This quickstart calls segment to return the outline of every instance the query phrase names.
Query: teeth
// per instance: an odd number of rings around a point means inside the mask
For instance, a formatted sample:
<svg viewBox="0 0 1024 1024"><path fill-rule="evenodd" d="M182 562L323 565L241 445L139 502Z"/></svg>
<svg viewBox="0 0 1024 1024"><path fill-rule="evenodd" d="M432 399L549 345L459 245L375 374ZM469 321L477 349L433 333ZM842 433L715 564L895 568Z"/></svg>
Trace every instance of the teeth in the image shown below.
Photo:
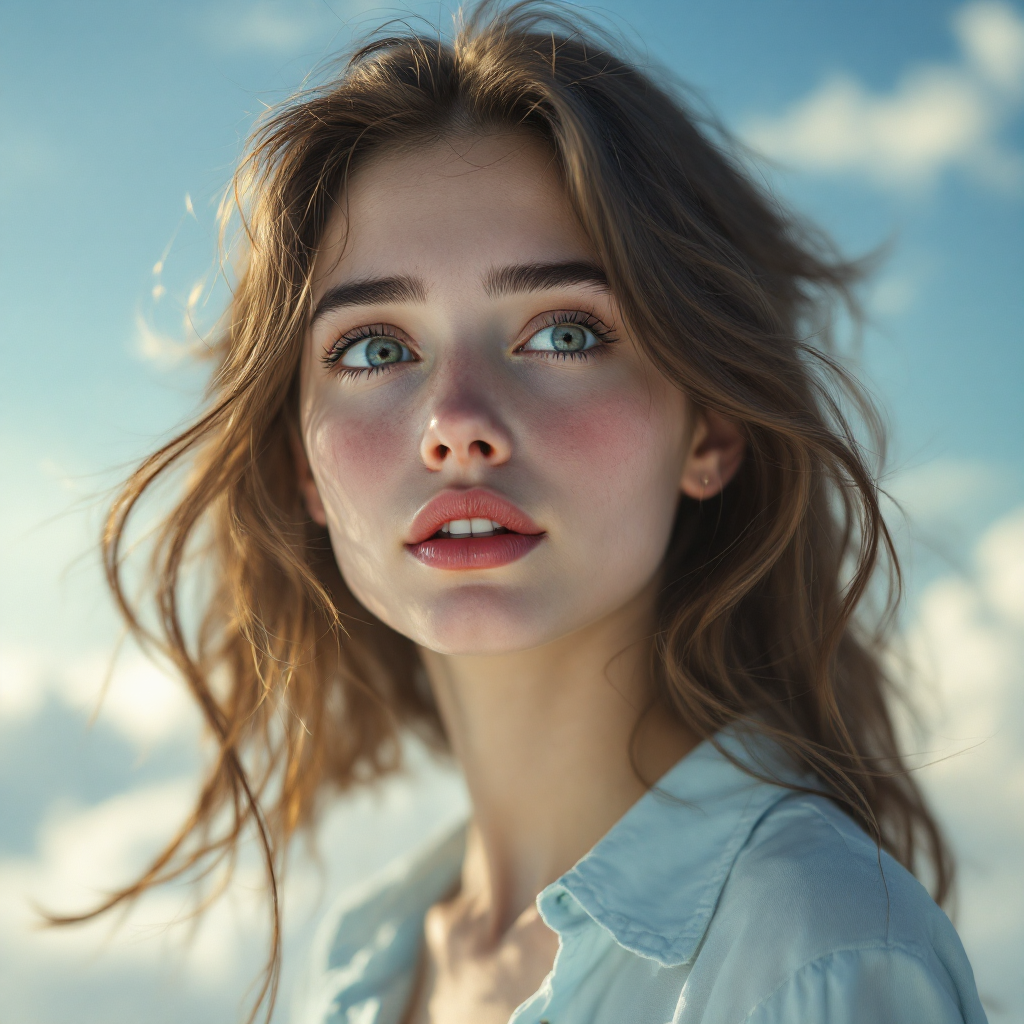
<svg viewBox="0 0 1024 1024"><path fill-rule="evenodd" d="M454 520L447 522L441 526L440 533L452 537L461 538L473 536L488 536L504 529L498 522L487 519L479 518Z"/></svg>

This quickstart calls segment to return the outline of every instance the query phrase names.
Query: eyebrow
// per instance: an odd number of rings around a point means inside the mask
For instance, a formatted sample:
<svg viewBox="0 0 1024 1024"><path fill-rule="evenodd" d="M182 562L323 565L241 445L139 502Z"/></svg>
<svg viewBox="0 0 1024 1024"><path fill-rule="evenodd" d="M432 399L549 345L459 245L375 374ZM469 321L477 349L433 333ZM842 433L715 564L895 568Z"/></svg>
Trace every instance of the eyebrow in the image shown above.
<svg viewBox="0 0 1024 1024"><path fill-rule="evenodd" d="M561 262L519 264L493 269L487 273L484 283L485 292L491 297L554 288L574 284L590 284L608 288L607 276L600 266L587 260ZM396 276L361 280L340 285L329 290L317 304L311 319L311 325L333 310L351 306L401 302L426 302L426 288L420 279L407 276Z"/></svg>
<svg viewBox="0 0 1024 1024"><path fill-rule="evenodd" d="M340 285L329 290L318 302L311 319L311 325L333 310L349 306L378 304L382 303L426 301L426 288L420 279L404 276L362 280Z"/></svg>
<svg viewBox="0 0 1024 1024"><path fill-rule="evenodd" d="M601 267L594 263L586 261L569 261L567 262L537 263L512 265L491 270L486 276L484 286L488 295L495 296L547 289L574 284L590 284L608 288L607 276Z"/></svg>

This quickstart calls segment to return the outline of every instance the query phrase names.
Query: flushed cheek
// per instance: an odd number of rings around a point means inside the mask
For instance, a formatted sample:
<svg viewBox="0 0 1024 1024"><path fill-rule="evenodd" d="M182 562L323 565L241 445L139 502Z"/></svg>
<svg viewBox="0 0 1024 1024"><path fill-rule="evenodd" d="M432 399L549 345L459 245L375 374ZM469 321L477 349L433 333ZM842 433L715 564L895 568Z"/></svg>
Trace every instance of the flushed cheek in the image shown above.
<svg viewBox="0 0 1024 1024"><path fill-rule="evenodd" d="M561 407L539 406L531 418L532 445L542 464L553 470L553 479L582 506L578 513L614 528L621 527L621 519L605 514L626 500L641 516L655 513L655 504L674 507L683 465L685 421L682 398L676 392L653 401L645 390L597 394Z"/></svg>
<svg viewBox="0 0 1024 1024"><path fill-rule="evenodd" d="M392 584L390 558L397 553L395 538L400 536L401 525L398 521L403 429L402 424L394 419L336 415L324 417L308 429L311 462L326 512L331 542L339 568L349 588L360 603L384 621L390 622Z"/></svg>
<svg viewBox="0 0 1024 1024"><path fill-rule="evenodd" d="M396 508L402 471L408 459L409 427L398 415L340 415L336 413L324 416L311 426L311 458L314 470L330 520L334 520L335 530L360 543L372 543L381 537L382 515Z"/></svg>

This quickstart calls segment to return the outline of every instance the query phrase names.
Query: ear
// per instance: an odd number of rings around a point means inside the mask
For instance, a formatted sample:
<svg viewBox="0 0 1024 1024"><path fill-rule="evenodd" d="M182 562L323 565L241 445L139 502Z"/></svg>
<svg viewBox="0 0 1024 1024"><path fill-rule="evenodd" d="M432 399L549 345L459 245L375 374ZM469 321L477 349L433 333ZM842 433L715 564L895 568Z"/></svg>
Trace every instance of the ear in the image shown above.
<svg viewBox="0 0 1024 1024"><path fill-rule="evenodd" d="M692 498L702 500L713 497L721 492L734 476L742 463L745 450L745 441L738 424L714 412L702 411L697 414L680 486L683 493Z"/></svg>
<svg viewBox="0 0 1024 1024"><path fill-rule="evenodd" d="M288 428L288 437L296 472L298 486L311 519L320 526L327 526L327 519L325 509L312 473L308 457L298 431L293 427Z"/></svg>

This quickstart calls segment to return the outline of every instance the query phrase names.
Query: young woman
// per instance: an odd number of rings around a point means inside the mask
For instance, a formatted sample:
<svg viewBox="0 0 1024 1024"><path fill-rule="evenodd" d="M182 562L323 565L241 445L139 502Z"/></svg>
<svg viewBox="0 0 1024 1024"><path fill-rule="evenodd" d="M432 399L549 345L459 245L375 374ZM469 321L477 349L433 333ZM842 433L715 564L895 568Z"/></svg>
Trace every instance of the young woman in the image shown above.
<svg viewBox="0 0 1024 1024"><path fill-rule="evenodd" d="M579 19L526 5L471 13L450 42L412 35L382 38L359 52L337 79L283 107L262 125L236 179L246 256L224 328L208 406L193 426L142 464L115 505L104 545L111 582L133 629L175 660L221 748L193 817L150 872L113 902L234 847L248 822L260 829L273 879L286 840L328 794L398 768L403 733L416 730L458 759L473 802L467 829L388 871L329 915L294 1020L389 1024L740 1024L947 1024L984 1021L970 967L952 926L911 873L925 857L940 900L950 877L941 837L897 751L878 634L854 614L892 553L873 474L844 417L849 408L871 425L872 409L827 350L827 310L857 273L757 187L711 129L701 127L668 88L578 29ZM142 494L186 459L192 473L154 542L155 621L123 585L126 527ZM200 571L203 623L190 631L181 593L190 551ZM233 828L211 833L227 807Z"/></svg>

